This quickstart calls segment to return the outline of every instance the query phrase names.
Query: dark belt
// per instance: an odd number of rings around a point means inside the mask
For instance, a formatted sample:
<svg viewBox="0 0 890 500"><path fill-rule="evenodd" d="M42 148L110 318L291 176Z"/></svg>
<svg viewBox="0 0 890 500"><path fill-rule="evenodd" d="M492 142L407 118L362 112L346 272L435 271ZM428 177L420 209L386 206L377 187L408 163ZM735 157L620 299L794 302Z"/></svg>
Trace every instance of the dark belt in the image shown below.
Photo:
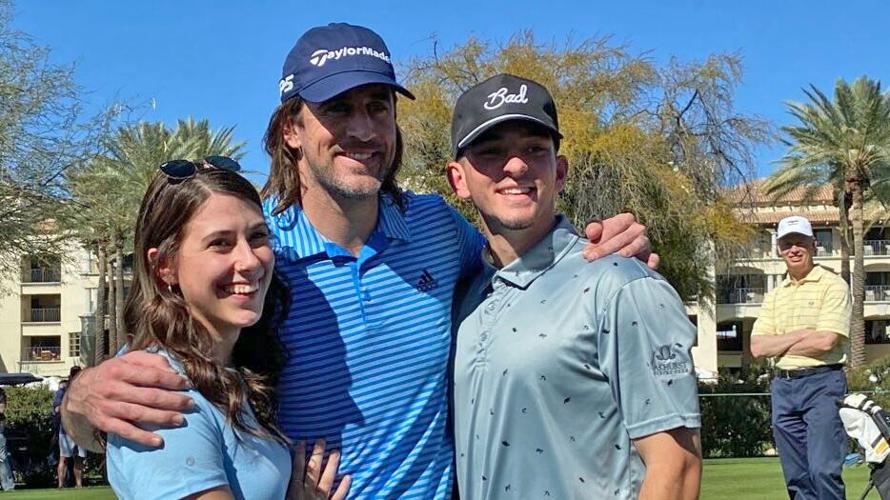
<svg viewBox="0 0 890 500"><path fill-rule="evenodd" d="M843 368L843 364L831 364L829 365L817 366L815 367L790 370L782 370L780 369L776 370L776 378L794 379L831 371L840 370Z"/></svg>

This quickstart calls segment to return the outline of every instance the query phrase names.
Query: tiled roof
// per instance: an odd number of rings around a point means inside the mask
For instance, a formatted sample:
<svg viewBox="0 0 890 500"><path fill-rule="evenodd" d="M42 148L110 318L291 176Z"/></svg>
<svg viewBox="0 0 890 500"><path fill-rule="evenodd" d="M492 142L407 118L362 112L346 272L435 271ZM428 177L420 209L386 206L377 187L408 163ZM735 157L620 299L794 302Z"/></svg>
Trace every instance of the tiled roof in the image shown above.
<svg viewBox="0 0 890 500"><path fill-rule="evenodd" d="M740 218L745 222L762 225L776 225L783 218L794 215L805 216L813 225L833 225L839 223L839 212L837 208L828 208L828 209L764 212L757 213L745 211L739 213Z"/></svg>
<svg viewBox="0 0 890 500"><path fill-rule="evenodd" d="M793 204L802 202L806 193L805 188L796 188L780 198L774 200L772 196L766 195L762 187L765 182L763 178L750 183L732 188L726 192L727 201L734 204L781 205ZM811 197L811 202L819 204L824 203L831 204L833 201L833 195L831 185L825 185L815 189Z"/></svg>

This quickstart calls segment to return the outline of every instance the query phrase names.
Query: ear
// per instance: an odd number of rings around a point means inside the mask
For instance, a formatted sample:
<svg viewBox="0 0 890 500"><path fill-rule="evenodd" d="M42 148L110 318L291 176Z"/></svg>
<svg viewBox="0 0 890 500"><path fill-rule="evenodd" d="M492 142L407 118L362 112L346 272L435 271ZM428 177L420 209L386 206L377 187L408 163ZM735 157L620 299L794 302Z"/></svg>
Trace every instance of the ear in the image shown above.
<svg viewBox="0 0 890 500"><path fill-rule="evenodd" d="M291 117L285 124L283 128L283 138L288 147L295 150L300 149L302 144L300 135L297 124L295 123L296 119Z"/></svg>
<svg viewBox="0 0 890 500"><path fill-rule="evenodd" d="M557 192L562 192L565 186L566 181L569 168L569 164L567 158L561 154L556 157L556 188Z"/></svg>
<svg viewBox="0 0 890 500"><path fill-rule="evenodd" d="M165 285L174 285L178 284L178 279L174 263L169 259L160 260L160 254L157 248L151 248L146 251L146 256L153 274L155 276Z"/></svg>
<svg viewBox="0 0 890 500"><path fill-rule="evenodd" d="M465 165L458 161L452 161L448 163L446 172L448 181L457 197L467 200L471 197L469 189L467 185Z"/></svg>

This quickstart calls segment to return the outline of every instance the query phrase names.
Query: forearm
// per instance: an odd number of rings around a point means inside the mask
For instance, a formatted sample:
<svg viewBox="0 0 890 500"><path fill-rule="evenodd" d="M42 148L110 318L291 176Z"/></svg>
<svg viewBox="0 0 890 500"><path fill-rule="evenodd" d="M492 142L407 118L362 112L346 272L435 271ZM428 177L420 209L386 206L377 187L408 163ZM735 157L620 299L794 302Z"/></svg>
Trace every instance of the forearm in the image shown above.
<svg viewBox="0 0 890 500"><path fill-rule="evenodd" d="M688 463L684 461L682 464L675 464L658 467L647 468L645 477L642 484L639 500L696 500L699 496L699 491L701 475L701 464L699 460L694 463Z"/></svg>
<svg viewBox="0 0 890 500"><path fill-rule="evenodd" d="M639 498L643 500L694 500L698 498L701 478L701 444L698 429L679 428L634 441L646 468Z"/></svg>
<svg viewBox="0 0 890 500"><path fill-rule="evenodd" d="M800 339L801 335L799 331L794 331L783 334L771 335L751 335L751 353L755 358L772 357L776 357L786 354Z"/></svg>
<svg viewBox="0 0 890 500"><path fill-rule="evenodd" d="M820 356L832 350L838 341L839 335L833 332L806 329L794 331L790 333L799 335L799 340L788 349L787 353L802 356Z"/></svg>

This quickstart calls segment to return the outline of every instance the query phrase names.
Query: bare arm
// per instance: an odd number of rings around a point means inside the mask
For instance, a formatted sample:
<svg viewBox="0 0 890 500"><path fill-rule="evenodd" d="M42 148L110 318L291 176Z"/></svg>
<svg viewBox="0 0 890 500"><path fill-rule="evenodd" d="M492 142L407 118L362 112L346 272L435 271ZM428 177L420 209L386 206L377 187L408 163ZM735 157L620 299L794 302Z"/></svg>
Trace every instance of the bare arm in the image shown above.
<svg viewBox="0 0 890 500"><path fill-rule="evenodd" d="M839 340L841 336L835 332L827 331L805 330L800 330L790 333L797 333L801 338L789 348L787 352L789 354L814 357L822 355L832 350Z"/></svg>
<svg viewBox="0 0 890 500"><path fill-rule="evenodd" d="M629 213L623 213L604 220L590 222L585 229L585 235L590 241L583 251L584 256L589 260L594 260L615 253L628 257L635 257L648 265L652 269L657 268L660 261L659 255L651 251L651 244L646 233L646 227L638 223L633 215Z"/></svg>
<svg viewBox="0 0 890 500"><path fill-rule="evenodd" d="M771 335L752 335L750 339L751 343L750 347L752 356L756 358L771 357L775 357L787 354L791 347L800 340L801 335L800 330L783 334Z"/></svg>
<svg viewBox="0 0 890 500"><path fill-rule="evenodd" d="M142 430L133 424L142 423L171 427L182 425L183 417L179 412L192 407L193 403L189 396L175 392L187 388L188 382L173 370L164 358L158 355L138 351L108 360L95 367L84 370L71 383L61 406L62 419L66 432L80 445L94 452L103 452L101 444L95 438L95 430L112 433L147 446L159 447L163 442L159 435Z"/></svg>
<svg viewBox="0 0 890 500"><path fill-rule="evenodd" d="M632 441L646 467L645 475L639 496L639 500L696 500L699 495L702 468L700 435L698 429L678 428L650 435Z"/></svg>

